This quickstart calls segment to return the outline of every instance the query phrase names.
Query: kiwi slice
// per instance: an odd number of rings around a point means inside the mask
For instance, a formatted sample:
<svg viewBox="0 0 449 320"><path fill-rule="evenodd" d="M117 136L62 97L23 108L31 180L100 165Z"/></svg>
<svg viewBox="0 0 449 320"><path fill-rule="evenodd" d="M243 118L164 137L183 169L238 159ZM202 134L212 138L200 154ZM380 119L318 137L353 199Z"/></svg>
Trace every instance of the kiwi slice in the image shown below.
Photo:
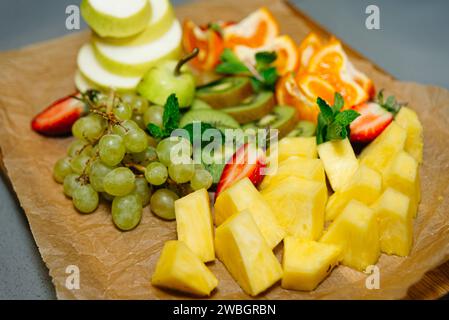
<svg viewBox="0 0 449 320"><path fill-rule="evenodd" d="M250 128L255 129L261 129L266 128L275 129L279 130L279 138L283 137L293 130L296 125L296 110L294 107L286 106L276 106L271 113L268 114L257 121L249 123L243 126L244 129Z"/></svg>
<svg viewBox="0 0 449 320"><path fill-rule="evenodd" d="M291 132L286 135L289 137L312 137L316 135L316 124L312 122L303 120L304 121L299 121L295 128Z"/></svg>
<svg viewBox="0 0 449 320"><path fill-rule="evenodd" d="M226 77L208 84L204 86L198 87L196 94L197 97L216 109L220 109L235 106L250 96L253 92L251 83L249 78L245 77Z"/></svg>
<svg viewBox="0 0 449 320"><path fill-rule="evenodd" d="M203 101L199 99L194 99L193 104L192 102L191 110L197 110L212 109L212 107L210 105Z"/></svg>
<svg viewBox="0 0 449 320"><path fill-rule="evenodd" d="M211 110L205 109L201 109L199 110L191 110L184 114L180 121L180 127L182 128L191 123L195 122L199 122L208 123L219 129L225 129L229 128L236 129L240 128L239 123L233 118L227 114L223 112L217 110L209 109Z"/></svg>
<svg viewBox="0 0 449 320"><path fill-rule="evenodd" d="M222 111L227 113L240 123L243 124L254 121L258 120L270 113L275 105L274 94L269 91L263 91L258 93L251 95L238 105L231 107L222 109Z"/></svg>

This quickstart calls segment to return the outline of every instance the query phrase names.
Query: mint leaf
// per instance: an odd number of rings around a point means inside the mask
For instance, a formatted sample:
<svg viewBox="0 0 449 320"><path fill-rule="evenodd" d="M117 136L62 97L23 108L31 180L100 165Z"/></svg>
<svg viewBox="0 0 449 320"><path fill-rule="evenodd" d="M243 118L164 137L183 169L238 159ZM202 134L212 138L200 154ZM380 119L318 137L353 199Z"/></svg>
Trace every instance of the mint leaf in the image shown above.
<svg viewBox="0 0 449 320"><path fill-rule="evenodd" d="M341 110L343 108L344 104L344 100L341 94L337 92L336 92L334 96L334 105L333 110L334 114L335 114Z"/></svg>
<svg viewBox="0 0 449 320"><path fill-rule="evenodd" d="M161 128L156 125L152 123L150 123L149 125L148 123L147 130L149 131L150 135L157 139L161 139L165 137L165 133L164 132Z"/></svg>
<svg viewBox="0 0 449 320"><path fill-rule="evenodd" d="M332 109L325 100L319 97L317 99L318 108L319 107L324 121L328 124L333 120L334 114Z"/></svg>
<svg viewBox="0 0 449 320"><path fill-rule="evenodd" d="M149 130L150 135L157 139L161 139L167 137L171 135L172 131L178 129L181 115L180 113L178 100L175 94L171 94L167 99L166 103L164 107L163 120L163 129L151 123L147 127L148 132Z"/></svg>
<svg viewBox="0 0 449 320"><path fill-rule="evenodd" d="M256 61L256 68L264 68L268 67L277 60L277 56L276 52L270 52L262 51L264 52L260 52L256 53L255 57Z"/></svg>
<svg viewBox="0 0 449 320"><path fill-rule="evenodd" d="M189 135L189 139L192 145L195 145L194 142L195 139L201 139L201 146L202 148L212 142L213 138L213 137L208 141L203 141L202 136L203 138L204 131L205 133L208 129L212 129L219 130L212 125L213 124L201 122L198 124L201 126L200 129L200 137L194 137L194 125L195 124L191 123L185 126L184 127L183 129L187 131ZM222 137L222 141L225 142L224 137L222 132L220 130L220 133Z"/></svg>
<svg viewBox="0 0 449 320"><path fill-rule="evenodd" d="M223 52L220 57L221 63L216 67L216 71L217 73L226 74L237 74L248 73L249 71L248 69L239 59L233 52L230 48L226 48Z"/></svg>
<svg viewBox="0 0 449 320"><path fill-rule="evenodd" d="M351 124L356 118L360 116L360 114L354 110L344 110L346 111L340 112L335 116L335 122L344 127L345 127Z"/></svg>
<svg viewBox="0 0 449 320"><path fill-rule="evenodd" d="M274 91L276 82L277 82L279 75L278 75L276 67L271 67L260 71L260 73L261 77L265 80L263 81L265 89L269 89Z"/></svg>
<svg viewBox="0 0 449 320"><path fill-rule="evenodd" d="M349 126L360 114L354 110L346 110L342 112L340 111L344 105L343 97L339 93L335 93L334 104L332 107L328 105L326 101L319 97L317 103L320 109L320 113L318 117L317 133L316 140L318 145L327 141L342 140L346 138L349 134Z"/></svg>
<svg viewBox="0 0 449 320"><path fill-rule="evenodd" d="M179 126L180 116L181 118L179 107L179 103L176 94L171 94L168 98L164 107L163 119L163 123L164 131L169 132L171 133L172 131L177 129Z"/></svg>

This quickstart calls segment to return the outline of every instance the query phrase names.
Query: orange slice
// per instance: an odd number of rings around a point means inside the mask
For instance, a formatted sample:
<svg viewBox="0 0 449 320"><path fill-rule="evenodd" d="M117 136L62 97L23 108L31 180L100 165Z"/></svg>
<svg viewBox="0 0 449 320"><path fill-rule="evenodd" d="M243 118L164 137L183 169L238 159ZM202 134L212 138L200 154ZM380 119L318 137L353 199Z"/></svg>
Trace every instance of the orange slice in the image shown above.
<svg viewBox="0 0 449 320"><path fill-rule="evenodd" d="M299 53L300 65L301 69L305 69L308 67L310 59L322 46L322 42L320 38L314 33L312 32L302 41L298 49Z"/></svg>
<svg viewBox="0 0 449 320"><path fill-rule="evenodd" d="M243 45L252 48L258 48L263 46L270 42L279 35L279 27L278 23L271 12L265 7L262 8L254 12L238 23L224 28L224 38L226 47L233 48L238 45Z"/></svg>
<svg viewBox="0 0 449 320"><path fill-rule="evenodd" d="M314 101L304 94L304 93L299 87L296 81L293 73L286 73L278 82L275 90L277 102L280 105L292 106L296 108L298 112L298 120L307 120L316 123L319 109L316 103L316 97Z"/></svg>
<svg viewBox="0 0 449 320"><path fill-rule="evenodd" d="M339 41L331 40L330 43L320 48L310 59L309 64L307 68L308 72L320 74L339 74L343 70L347 71L348 58L341 45Z"/></svg>
<svg viewBox="0 0 449 320"><path fill-rule="evenodd" d="M296 45L292 38L286 35L284 35L275 38L272 42L262 47L256 48L252 48L245 46L239 45L234 48L234 53L238 56L240 60L250 64L255 65L255 56L257 52L273 52L273 51L277 53L277 59L275 63L279 74L283 75L291 71L295 71L299 65L299 56Z"/></svg>
<svg viewBox="0 0 449 320"><path fill-rule="evenodd" d="M297 84L300 90L304 93L308 100L315 101L319 97L325 100L328 104L332 105L334 100L335 88L328 82L322 79L319 75L307 73L299 74L297 78Z"/></svg>
<svg viewBox="0 0 449 320"><path fill-rule="evenodd" d="M198 48L200 51L198 57L192 60L191 64L196 68L200 70L207 71L213 70L220 60L220 56L224 49L224 42L219 33L207 27L203 27L197 26L192 20L185 20L183 27L183 47L186 52L191 52L194 48Z"/></svg>

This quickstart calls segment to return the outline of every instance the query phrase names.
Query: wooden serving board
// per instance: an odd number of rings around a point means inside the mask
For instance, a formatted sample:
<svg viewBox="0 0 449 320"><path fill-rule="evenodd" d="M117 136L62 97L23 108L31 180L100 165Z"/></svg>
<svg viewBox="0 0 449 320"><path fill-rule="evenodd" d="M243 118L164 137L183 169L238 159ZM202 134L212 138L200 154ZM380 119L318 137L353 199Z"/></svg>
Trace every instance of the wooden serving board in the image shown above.
<svg viewBox="0 0 449 320"><path fill-rule="evenodd" d="M212 16L217 17L221 6L229 15L222 18L228 19L231 8L235 10L235 15L234 19L239 19L252 8L261 5L268 5L272 7L278 8L282 6L282 12L289 22L285 22L282 16L278 17L285 32L290 35L298 42L306 36L306 30L315 32L322 36L328 36L331 34L316 22L287 1L277 0L246 0L242 3L237 0L219 1L204 1L201 3L193 3L178 7L176 11L181 20L189 16L197 22L202 23L208 22L211 18L207 11L207 6L214 2L217 12ZM449 292L449 261L439 267L425 274L423 278L408 290L407 299L435 299L440 298ZM345 49L352 59L368 62L368 60L349 46L345 44ZM391 78L393 77L376 65L372 64L370 66L383 75ZM7 175L7 172L3 163L0 149L0 170ZM56 287L60 280L59 275L54 271L53 276ZM34 235L38 243L38 238L43 238L41 231L38 236ZM60 86L65 88L67 80L63 80L66 82ZM31 205L28 202L24 208ZM7 157L4 162L8 164ZM36 231L37 230L33 230L33 235ZM68 295L62 295L64 298Z"/></svg>

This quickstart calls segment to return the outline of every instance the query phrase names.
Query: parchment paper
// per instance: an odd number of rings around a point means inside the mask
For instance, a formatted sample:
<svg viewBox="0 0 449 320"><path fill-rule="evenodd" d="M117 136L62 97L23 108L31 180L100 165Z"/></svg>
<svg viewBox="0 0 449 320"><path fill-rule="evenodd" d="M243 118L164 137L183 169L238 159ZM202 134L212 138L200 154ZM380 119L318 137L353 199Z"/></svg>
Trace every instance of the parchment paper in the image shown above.
<svg viewBox="0 0 449 320"><path fill-rule="evenodd" d="M64 155L71 138L51 139L42 137L30 131L30 119L40 110L54 100L74 91L73 77L76 66L76 55L79 48L89 37L88 33L81 33L12 52L0 54L0 144L6 170L25 212L40 252L48 268L59 299L159 299L190 298L160 290L150 285L150 278L164 242L176 238L175 223L162 221L153 216L147 207L140 226L132 232L122 233L114 228L108 208L104 204L93 215L78 214L62 193L62 187L52 180L52 167L56 160ZM366 275L341 266L313 293L285 291L278 284L259 297L263 299L337 299L376 298L391 299L404 297L409 287L420 279L425 273L449 259L449 153L447 149L449 138L449 91L436 87L396 81L385 75L368 62L355 59L355 64L375 80L377 88L385 88L403 101L409 101L411 107L417 111L424 126L425 134L424 164L421 169L423 197L415 225L413 250L407 259L383 255L378 263L381 277L381 290L368 290L365 286ZM190 17L199 23L217 19L237 20L263 4L269 4L281 24L283 32L289 34L299 42L309 31L307 24L296 16L280 1L210 0L178 8L179 18ZM211 299L248 299L219 261L209 266L220 282ZM80 268L80 290L66 289L66 269L71 264Z"/></svg>

